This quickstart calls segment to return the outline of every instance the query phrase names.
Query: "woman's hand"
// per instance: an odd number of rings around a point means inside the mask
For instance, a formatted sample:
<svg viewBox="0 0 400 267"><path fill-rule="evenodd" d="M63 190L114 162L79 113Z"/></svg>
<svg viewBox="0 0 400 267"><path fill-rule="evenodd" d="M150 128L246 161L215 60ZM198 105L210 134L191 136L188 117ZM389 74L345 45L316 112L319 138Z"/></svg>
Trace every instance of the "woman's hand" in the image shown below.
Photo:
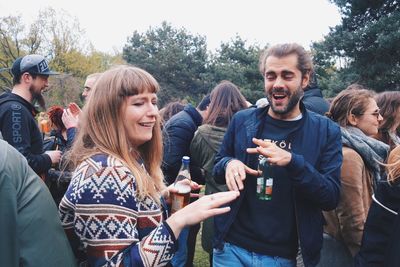
<svg viewBox="0 0 400 267"><path fill-rule="evenodd" d="M171 184L163 190L162 189L161 194L166 201L166 202L169 206L171 203L170 193L176 193L179 191L175 188L174 184ZM196 182L185 179L187 180L182 180L181 183L190 184L191 190L192 191L201 189L203 186L196 183ZM199 194L191 193L190 196L192 198L199 197Z"/></svg>
<svg viewBox="0 0 400 267"><path fill-rule="evenodd" d="M78 117L79 115L82 111L76 103L73 102L69 104L68 107L74 117Z"/></svg>
<svg viewBox="0 0 400 267"><path fill-rule="evenodd" d="M239 195L239 191L229 191L227 192L221 192L205 196L191 203L185 207L172 214L166 221L174 233L175 237L177 238L183 228L189 225L194 225L208 218L225 213L230 211L230 207L219 207L230 202L237 198Z"/></svg>
<svg viewBox="0 0 400 267"><path fill-rule="evenodd" d="M69 108L68 109L64 109L64 111L62 117L62 121L67 129L75 127L77 127L78 123L78 118L74 116Z"/></svg>

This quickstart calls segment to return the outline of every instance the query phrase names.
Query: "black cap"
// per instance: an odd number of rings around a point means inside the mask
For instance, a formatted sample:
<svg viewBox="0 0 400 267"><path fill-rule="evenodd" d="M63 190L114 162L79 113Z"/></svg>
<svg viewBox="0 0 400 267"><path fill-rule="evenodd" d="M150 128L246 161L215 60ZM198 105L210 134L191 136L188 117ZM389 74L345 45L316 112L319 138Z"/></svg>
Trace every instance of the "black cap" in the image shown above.
<svg viewBox="0 0 400 267"><path fill-rule="evenodd" d="M11 69L13 76L17 76L22 74L23 73L27 72L31 74L42 75L58 75L59 73L51 71L49 68L47 60L42 56L41 55L37 55L31 54L33 55L29 55L22 57L21 57L15 60Z"/></svg>

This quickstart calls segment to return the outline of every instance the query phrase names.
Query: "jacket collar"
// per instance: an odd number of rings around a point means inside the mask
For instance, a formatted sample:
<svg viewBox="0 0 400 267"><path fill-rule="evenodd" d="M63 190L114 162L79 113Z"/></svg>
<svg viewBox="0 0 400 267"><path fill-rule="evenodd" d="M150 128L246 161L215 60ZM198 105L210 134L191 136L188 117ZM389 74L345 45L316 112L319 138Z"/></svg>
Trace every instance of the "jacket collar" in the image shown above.
<svg viewBox="0 0 400 267"><path fill-rule="evenodd" d="M197 110L197 109L190 104L189 104L185 106L184 111L187 112L192 119L195 123L198 126L202 124L203 119L201 115Z"/></svg>

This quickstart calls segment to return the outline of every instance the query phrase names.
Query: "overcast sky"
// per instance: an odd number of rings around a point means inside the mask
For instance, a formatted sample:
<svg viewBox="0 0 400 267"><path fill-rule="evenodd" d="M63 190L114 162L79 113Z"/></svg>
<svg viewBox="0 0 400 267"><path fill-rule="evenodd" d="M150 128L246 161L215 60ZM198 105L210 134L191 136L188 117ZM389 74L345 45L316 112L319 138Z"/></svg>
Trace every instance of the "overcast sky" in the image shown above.
<svg viewBox="0 0 400 267"><path fill-rule="evenodd" d="M128 38L136 29L143 34L150 26L159 27L164 20L170 23L176 28L184 27L191 33L206 36L208 44L208 49L214 51L223 42L227 42L237 34L252 44L264 45L285 42L297 42L308 47L312 41L318 41L329 32L329 28L340 23L340 15L336 6L332 4L327 0L206 0L199 1L187 0L111 0L94 1L90 0L43 0L9 1L3 0L0 4L0 17L21 14L24 23L28 24L36 18L39 10L50 6L58 10L63 9L73 16L78 18L81 28L85 30L86 36L93 44L96 49L105 52L111 52L115 49L120 50L126 43Z"/></svg>

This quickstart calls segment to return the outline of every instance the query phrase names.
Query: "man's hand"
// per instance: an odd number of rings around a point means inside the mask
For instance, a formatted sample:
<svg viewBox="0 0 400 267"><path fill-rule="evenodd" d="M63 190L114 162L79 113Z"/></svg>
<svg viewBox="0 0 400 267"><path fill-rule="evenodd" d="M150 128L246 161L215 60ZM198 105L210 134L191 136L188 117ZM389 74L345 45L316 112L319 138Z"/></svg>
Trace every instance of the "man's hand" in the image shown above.
<svg viewBox="0 0 400 267"><path fill-rule="evenodd" d="M253 175L258 175L258 171L252 169L247 166L242 162L240 160L234 159L230 161L229 161L226 167L225 173L226 183L230 191L238 191L243 189L244 188L243 181L246 177L246 173Z"/></svg>
<svg viewBox="0 0 400 267"><path fill-rule="evenodd" d="M248 148L247 151L250 154L254 154L258 153L262 155L267 158L267 160L271 165L284 166L288 165L290 163L292 156L293 155L289 152L280 148L274 143L269 140L263 140L255 138L251 140L257 145L259 145L255 148Z"/></svg>

